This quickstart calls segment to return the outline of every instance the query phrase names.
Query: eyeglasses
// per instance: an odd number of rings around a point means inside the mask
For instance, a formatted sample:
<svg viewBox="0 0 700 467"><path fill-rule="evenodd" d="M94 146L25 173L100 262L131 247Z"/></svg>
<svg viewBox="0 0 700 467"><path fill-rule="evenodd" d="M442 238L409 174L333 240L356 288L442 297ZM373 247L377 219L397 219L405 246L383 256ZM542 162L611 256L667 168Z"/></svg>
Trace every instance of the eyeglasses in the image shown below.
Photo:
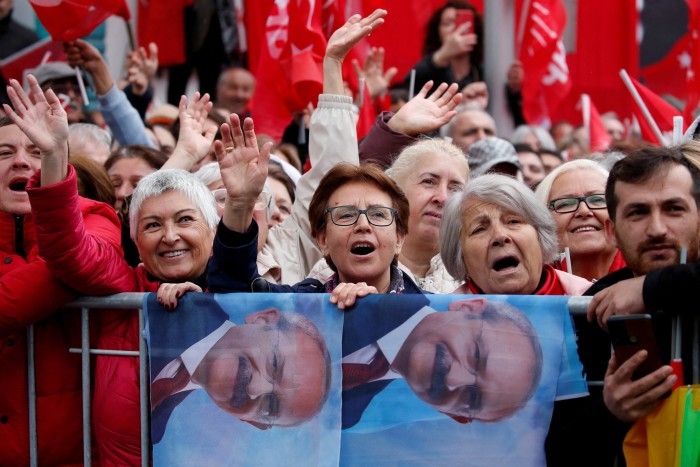
<svg viewBox="0 0 700 467"><path fill-rule="evenodd" d="M338 226L350 226L355 224L358 220L360 215L364 213L370 225L379 226L388 226L393 223L397 210L392 208L381 206L372 207L362 210L352 206L337 206L332 208L327 208L326 212L330 213L332 222Z"/></svg>
<svg viewBox="0 0 700 467"><path fill-rule="evenodd" d="M254 210L264 210L269 208L272 200L272 196L269 192L262 191L256 200ZM226 189L221 189L213 190L212 193L218 205L223 208L225 204L225 202L227 195Z"/></svg>
<svg viewBox="0 0 700 467"><path fill-rule="evenodd" d="M607 207L607 203L604 194L593 194L582 197L569 197L556 199L549 202L549 208L558 213L565 213L576 212L579 208L581 202L584 201L588 208L592 210L604 209Z"/></svg>

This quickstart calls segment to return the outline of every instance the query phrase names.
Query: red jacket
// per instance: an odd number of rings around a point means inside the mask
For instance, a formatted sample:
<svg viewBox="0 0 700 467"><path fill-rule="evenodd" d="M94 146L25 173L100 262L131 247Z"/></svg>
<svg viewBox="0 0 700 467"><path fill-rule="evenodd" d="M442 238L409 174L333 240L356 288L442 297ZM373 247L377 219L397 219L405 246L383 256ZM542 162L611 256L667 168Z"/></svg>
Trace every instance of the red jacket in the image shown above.
<svg viewBox="0 0 700 467"><path fill-rule="evenodd" d="M37 225L37 238L41 253L51 270L67 284L84 295L99 295L121 292L156 292L160 282L149 278L143 266L132 269L120 254L116 255L100 237L89 234L78 211L78 198L75 171L69 164L68 177L62 182L46 187L35 188L40 179L40 171L28 182L27 187ZM139 362L137 357L97 356L96 362L92 408L92 426L98 447L101 465L139 465L141 461L140 437ZM134 310L102 310L97 313L97 344L101 349L139 350L138 315Z"/></svg>
<svg viewBox="0 0 700 467"><path fill-rule="evenodd" d="M35 363L37 407L38 460L40 465L80 465L83 457L82 440L81 366L79 355L68 353L68 347L80 347L79 317L75 311L56 311L58 307L72 300L77 295L54 276L43 259L39 258L34 223L31 216L15 216L0 211L0 373L4 388L0 392L0 465L29 465L28 399L26 363L26 326L35 323ZM77 212L88 233L97 235L105 248L120 254L120 223L113 209L105 204L81 198L77 203Z"/></svg>

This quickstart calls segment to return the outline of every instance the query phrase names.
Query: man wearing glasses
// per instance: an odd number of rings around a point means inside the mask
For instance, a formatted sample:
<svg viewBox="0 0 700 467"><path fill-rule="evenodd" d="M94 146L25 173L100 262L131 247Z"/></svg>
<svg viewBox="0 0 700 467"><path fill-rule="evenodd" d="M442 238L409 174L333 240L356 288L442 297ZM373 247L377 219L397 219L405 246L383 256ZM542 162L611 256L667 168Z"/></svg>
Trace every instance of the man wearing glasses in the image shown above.
<svg viewBox="0 0 700 467"><path fill-rule="evenodd" d="M187 308L198 313L156 311L150 314L152 440L154 444L161 440L173 410L195 389L204 389L214 403L222 410L259 429L296 426L312 418L319 413L328 397L331 377L330 358L324 339L312 321L296 313L268 309L249 314L242 325L231 323L228 315L208 297L201 294L187 294L179 300L191 301Z"/></svg>
<svg viewBox="0 0 700 467"><path fill-rule="evenodd" d="M455 301L449 304L447 312L437 312L426 305L414 313L404 309L389 313L375 312L361 320L362 308L346 315L344 327L343 366L343 428L349 428L358 423L372 398L396 378L404 378L415 394L424 402L460 423L468 423L472 421L495 422L508 418L523 407L536 391L542 371L542 352L536 332L527 318L521 311L505 302L490 302L482 298ZM365 342L369 332L379 336L372 342ZM362 376L361 366L369 367ZM394 328L389 330L392 319Z"/></svg>

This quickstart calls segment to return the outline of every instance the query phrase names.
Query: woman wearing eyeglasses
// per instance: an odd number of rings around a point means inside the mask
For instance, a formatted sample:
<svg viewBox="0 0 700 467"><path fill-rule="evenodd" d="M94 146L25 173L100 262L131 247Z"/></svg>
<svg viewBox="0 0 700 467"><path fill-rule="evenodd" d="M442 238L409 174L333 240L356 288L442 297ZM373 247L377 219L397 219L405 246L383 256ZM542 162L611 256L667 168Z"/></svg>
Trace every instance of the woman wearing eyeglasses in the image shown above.
<svg viewBox="0 0 700 467"><path fill-rule="evenodd" d="M536 196L548 207L557 227L557 233L561 253L568 246L570 265L565 258L553 263L556 268L569 271L592 282L625 266L625 262L617 249L608 239L607 235L614 235L612 230L606 235L606 223L609 219L605 197L605 188L608 175L608 171L594 161L585 159L579 159L565 163L554 170L541 181L535 192Z"/></svg>

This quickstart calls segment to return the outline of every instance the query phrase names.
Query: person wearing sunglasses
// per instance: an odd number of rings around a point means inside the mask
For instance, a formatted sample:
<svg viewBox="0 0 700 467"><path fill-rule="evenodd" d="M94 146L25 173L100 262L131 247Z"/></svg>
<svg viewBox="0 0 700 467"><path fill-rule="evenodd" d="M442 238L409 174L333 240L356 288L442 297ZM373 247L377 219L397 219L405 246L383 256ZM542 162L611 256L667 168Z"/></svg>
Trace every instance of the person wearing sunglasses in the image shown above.
<svg viewBox="0 0 700 467"><path fill-rule="evenodd" d="M554 263L555 268L567 271L591 281L598 279L625 266L625 262L617 248L605 236L605 223L609 221L605 191L605 186L609 172L595 161L584 159L578 159L566 163L555 169L541 181L535 192L536 196L547 206L556 224L560 253L568 247L570 253L568 258L559 260Z"/></svg>

